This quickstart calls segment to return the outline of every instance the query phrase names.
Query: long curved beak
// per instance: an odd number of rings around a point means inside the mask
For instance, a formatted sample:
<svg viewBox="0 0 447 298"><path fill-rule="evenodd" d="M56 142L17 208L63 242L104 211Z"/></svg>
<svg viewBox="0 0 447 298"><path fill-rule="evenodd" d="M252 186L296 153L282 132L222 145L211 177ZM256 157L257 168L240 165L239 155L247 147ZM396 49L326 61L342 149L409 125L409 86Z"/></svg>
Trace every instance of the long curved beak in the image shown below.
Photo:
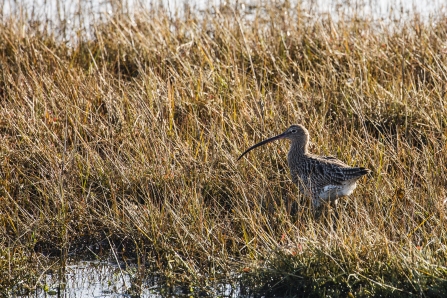
<svg viewBox="0 0 447 298"><path fill-rule="evenodd" d="M284 133L281 134L260 142L247 149L244 153L243 152L237 160L239 160L246 154L250 151L258 147L276 140L281 139L286 137L286 134Z"/></svg>

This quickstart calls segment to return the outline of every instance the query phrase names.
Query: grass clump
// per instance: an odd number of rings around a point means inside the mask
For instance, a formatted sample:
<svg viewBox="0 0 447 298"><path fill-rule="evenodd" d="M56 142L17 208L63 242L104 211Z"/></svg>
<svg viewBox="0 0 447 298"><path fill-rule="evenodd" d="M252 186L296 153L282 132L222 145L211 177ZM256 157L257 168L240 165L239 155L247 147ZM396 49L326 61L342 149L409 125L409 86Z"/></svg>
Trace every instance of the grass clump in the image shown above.
<svg viewBox="0 0 447 298"><path fill-rule="evenodd" d="M252 294L328 296L413 295L437 296L446 289L446 218L447 112L445 102L446 37L445 18L426 23L414 16L400 25L379 26L369 19L334 20L320 15L311 19L302 9L285 4L259 7L251 17L224 5L213 11L172 17L160 8L130 15L118 12L93 27L91 39L85 31L71 44L62 42L55 33L29 26L19 27L20 20L10 19L1 23L0 38L0 129L1 133L0 152L0 287L7 292L39 288L39 276L48 270L48 254L65 258L72 253L101 252L90 247L104 247L136 260L143 272L155 271L171 283L188 283L205 291L218 280L244 284ZM334 221L329 211L320 219L314 219L307 200L301 197L289 178L285 155L288 145L284 142L251 152L248 158L236 163L239 154L256 141L284 130L292 123L301 123L310 129L313 153L337 156L348 164L368 167L375 172L338 208L339 218Z"/></svg>

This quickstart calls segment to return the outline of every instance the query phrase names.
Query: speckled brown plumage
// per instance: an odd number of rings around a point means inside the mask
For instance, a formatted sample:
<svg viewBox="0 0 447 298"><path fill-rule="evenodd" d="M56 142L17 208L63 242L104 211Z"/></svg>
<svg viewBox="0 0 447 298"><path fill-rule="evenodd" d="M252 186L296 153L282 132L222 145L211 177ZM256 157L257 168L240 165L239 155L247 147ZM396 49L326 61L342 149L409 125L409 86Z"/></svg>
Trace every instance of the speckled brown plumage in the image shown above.
<svg viewBox="0 0 447 298"><path fill-rule="evenodd" d="M315 155L308 152L309 134L306 128L301 125L291 125L284 133L261 142L249 148L240 156L238 160L244 155L255 148L272 141L285 138L291 140L291 146L288 155L288 163L293 182L298 185L301 193L312 198L312 203L314 207L318 207L322 201L335 201L340 197L351 195L356 186L356 181L371 171L362 167L350 167L334 157L327 157Z"/></svg>

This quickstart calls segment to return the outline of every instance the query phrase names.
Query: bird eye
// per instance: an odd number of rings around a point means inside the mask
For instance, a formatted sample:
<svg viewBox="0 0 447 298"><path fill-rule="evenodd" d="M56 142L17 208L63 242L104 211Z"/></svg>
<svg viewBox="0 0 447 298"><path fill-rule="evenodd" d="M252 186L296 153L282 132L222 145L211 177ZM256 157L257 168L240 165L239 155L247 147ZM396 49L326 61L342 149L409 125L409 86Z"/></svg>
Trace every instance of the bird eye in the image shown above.
<svg viewBox="0 0 447 298"><path fill-rule="evenodd" d="M296 129L292 129L291 131L292 133L296 133L298 131Z"/></svg>

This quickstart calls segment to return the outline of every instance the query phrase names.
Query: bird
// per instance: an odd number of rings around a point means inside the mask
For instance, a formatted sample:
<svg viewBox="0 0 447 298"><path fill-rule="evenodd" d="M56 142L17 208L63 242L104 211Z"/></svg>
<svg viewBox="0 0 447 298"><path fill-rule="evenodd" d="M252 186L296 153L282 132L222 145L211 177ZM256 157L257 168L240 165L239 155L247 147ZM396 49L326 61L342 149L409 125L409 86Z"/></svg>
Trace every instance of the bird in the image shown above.
<svg viewBox="0 0 447 298"><path fill-rule="evenodd" d="M281 139L289 139L291 143L287 159L292 180L298 187L301 193L311 198L313 207L318 208L322 203L327 202L336 204L338 199L352 194L357 185L358 180L372 171L363 167L351 167L335 157L329 156L321 156L310 153L308 148L310 138L308 130L302 125L291 125L285 132L262 141L252 146L240 155L239 160L246 154L252 150L265 144Z"/></svg>

